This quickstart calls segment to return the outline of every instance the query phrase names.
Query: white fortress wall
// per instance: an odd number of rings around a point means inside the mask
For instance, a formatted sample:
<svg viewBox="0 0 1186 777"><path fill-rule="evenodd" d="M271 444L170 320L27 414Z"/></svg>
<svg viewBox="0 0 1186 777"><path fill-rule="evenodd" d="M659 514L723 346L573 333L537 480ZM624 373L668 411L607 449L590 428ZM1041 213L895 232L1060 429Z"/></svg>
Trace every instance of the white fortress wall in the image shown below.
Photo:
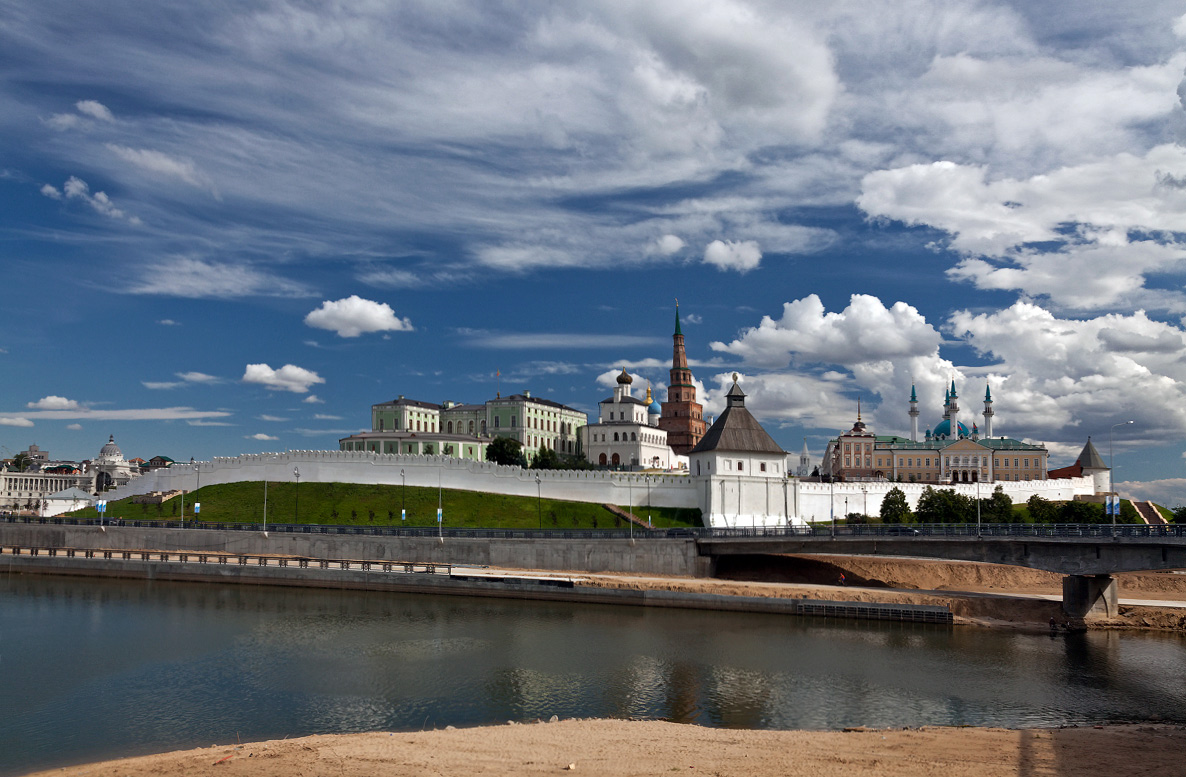
<svg viewBox="0 0 1186 777"><path fill-rule="evenodd" d="M783 527L803 524L803 520L795 518L794 507L797 501L796 489L797 481L780 478L768 478L749 476L721 476L713 475L695 479L700 492L701 502L710 504L710 509L705 511L705 524L715 528L738 528Z"/></svg>
<svg viewBox="0 0 1186 777"><path fill-rule="evenodd" d="M918 502L927 484L880 482L844 482L830 483L799 482L798 487L798 516L806 521L822 521L831 519L830 503L837 518L844 518L847 497L847 511L875 516L879 515L883 499L890 489L897 487L903 492L911 509L917 509ZM930 487L948 489L972 498L989 498L998 484L1014 504L1024 503L1035 494L1052 501L1070 501L1076 496L1096 494L1096 482L1091 476L1075 478L989 483L969 484L934 486Z"/></svg>
<svg viewBox="0 0 1186 777"><path fill-rule="evenodd" d="M291 451L220 458L192 465L180 463L148 473L107 494L109 501L154 491L181 489L189 491L207 485L247 481L294 482L293 467L300 470L300 482L340 482L344 483L400 485L474 491L529 497L537 496L536 477L540 480L537 493L544 498L625 506L646 504L649 491L649 503L657 506L691 508L699 507L695 488L688 476L588 471L528 470L442 456L427 456L351 451Z"/></svg>

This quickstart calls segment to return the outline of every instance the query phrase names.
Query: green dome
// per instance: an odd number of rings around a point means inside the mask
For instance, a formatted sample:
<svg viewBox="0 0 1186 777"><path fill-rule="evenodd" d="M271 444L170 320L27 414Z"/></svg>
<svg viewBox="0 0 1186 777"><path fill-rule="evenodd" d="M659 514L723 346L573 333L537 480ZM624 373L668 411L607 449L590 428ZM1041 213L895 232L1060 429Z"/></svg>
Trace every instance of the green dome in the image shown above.
<svg viewBox="0 0 1186 777"><path fill-rule="evenodd" d="M938 438L951 438L950 419L943 419L935 428L932 433L932 436ZM959 431L961 437L971 437L971 434L967 426L961 422L958 427Z"/></svg>

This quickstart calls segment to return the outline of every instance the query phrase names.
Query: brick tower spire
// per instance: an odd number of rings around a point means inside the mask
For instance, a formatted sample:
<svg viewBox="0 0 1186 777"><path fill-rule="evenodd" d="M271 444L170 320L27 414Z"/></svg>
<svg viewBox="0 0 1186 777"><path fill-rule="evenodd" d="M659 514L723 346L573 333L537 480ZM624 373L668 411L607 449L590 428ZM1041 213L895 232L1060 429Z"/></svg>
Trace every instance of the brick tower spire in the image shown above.
<svg viewBox="0 0 1186 777"><path fill-rule="evenodd" d="M668 391L668 401L662 403L659 427L668 432L668 443L675 453L685 455L697 444L704 435L706 427L703 417L703 406L696 401L696 390L691 372L688 368L684 339L681 328L677 301L673 342L673 358Z"/></svg>

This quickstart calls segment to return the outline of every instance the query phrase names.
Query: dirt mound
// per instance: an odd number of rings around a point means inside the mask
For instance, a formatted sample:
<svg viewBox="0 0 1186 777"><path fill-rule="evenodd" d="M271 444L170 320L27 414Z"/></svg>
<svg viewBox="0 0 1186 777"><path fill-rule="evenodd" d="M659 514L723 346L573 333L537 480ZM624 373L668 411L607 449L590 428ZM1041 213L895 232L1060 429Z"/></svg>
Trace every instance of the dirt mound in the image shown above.
<svg viewBox="0 0 1186 777"><path fill-rule="evenodd" d="M1063 575L1015 566L968 562L861 556L785 555L781 556L744 556L722 557L718 563L717 578L730 580L798 584L835 585L842 572L850 586L906 589L1061 594ZM1186 574L1163 571L1117 574L1121 597L1178 599L1186 600Z"/></svg>

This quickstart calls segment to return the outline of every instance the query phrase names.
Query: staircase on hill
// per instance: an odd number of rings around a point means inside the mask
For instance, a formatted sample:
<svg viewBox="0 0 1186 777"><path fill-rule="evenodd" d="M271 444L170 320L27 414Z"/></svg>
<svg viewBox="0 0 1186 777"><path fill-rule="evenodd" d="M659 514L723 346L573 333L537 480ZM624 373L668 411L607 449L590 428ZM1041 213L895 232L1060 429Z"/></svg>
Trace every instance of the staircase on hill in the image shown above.
<svg viewBox="0 0 1186 777"><path fill-rule="evenodd" d="M1138 513L1144 523L1150 525L1165 525L1167 522L1152 502L1148 501L1141 502L1132 499L1131 503Z"/></svg>

